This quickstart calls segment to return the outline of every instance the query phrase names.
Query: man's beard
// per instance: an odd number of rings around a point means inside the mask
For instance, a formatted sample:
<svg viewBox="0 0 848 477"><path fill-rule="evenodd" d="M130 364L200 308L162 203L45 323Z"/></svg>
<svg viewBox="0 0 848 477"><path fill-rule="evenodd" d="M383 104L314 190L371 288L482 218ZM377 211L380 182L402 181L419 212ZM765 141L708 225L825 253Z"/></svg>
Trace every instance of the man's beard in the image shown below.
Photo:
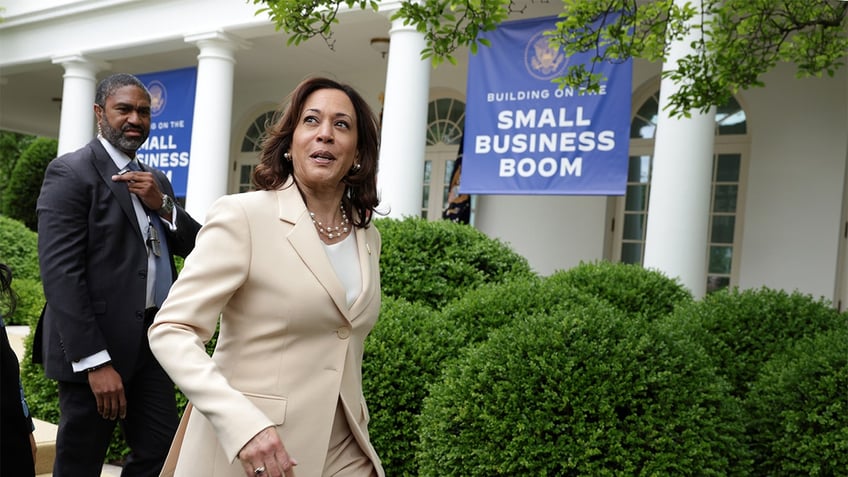
<svg viewBox="0 0 848 477"><path fill-rule="evenodd" d="M136 129L142 133L141 137L135 138L125 137L122 130L119 130L112 127L105 118L100 121L100 133L105 139L122 151L130 151L135 152L144 143L150 133L141 128ZM134 129L130 126L125 126L123 130Z"/></svg>

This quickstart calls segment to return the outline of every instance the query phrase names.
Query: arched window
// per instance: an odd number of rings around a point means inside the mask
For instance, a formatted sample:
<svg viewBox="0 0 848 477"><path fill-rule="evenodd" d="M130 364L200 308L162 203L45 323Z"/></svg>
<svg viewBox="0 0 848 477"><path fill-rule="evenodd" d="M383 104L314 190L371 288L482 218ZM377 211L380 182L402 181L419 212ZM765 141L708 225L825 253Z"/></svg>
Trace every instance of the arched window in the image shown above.
<svg viewBox="0 0 848 477"><path fill-rule="evenodd" d="M452 98L443 97L431 101L428 106L427 149L424 168L421 217L431 220L441 219L441 214L447 203L451 177L463 133L465 114L465 102Z"/></svg>
<svg viewBox="0 0 848 477"><path fill-rule="evenodd" d="M250 124L242 140L239 153L234 165L235 178L234 179L236 192L244 192L252 189L252 180L251 180L253 169L258 162L258 153L261 149L261 145L267 126L274 121L276 112L272 110L263 113L256 117Z"/></svg>
<svg viewBox="0 0 848 477"><path fill-rule="evenodd" d="M712 174L712 189L707 257L708 265L707 292L719 290L735 284L741 249L741 223L742 201L748 149L747 125L745 111L734 97L726 104L717 108L715 123L715 141ZM616 248L614 258L626 263L643 264L644 249L651 181L652 156L654 148L654 139L659 108L658 91L642 102L631 123L630 135L631 145L626 192L617 209L615 223L622 225L616 229Z"/></svg>

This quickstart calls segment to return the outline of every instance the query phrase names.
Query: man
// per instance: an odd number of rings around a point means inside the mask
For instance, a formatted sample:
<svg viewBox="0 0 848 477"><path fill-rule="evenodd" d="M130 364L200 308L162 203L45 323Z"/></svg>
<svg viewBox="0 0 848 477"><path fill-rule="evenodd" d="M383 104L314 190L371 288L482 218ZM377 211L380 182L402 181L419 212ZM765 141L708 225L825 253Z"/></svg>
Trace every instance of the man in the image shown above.
<svg viewBox="0 0 848 477"><path fill-rule="evenodd" d="M58 381L60 416L53 477L99 477L115 424L120 420L130 451L121 476L158 476L179 421L173 384L150 352L145 333L176 275L173 255L186 256L192 249L200 225L173 201L173 187L162 172L139 163L134 156L150 132L151 96L142 83L130 74L115 74L103 80L97 87L94 108L99 136L80 149L53 160L48 166L37 205L39 259L46 303L36 334L33 353L34 360L42 359L47 376Z"/></svg>

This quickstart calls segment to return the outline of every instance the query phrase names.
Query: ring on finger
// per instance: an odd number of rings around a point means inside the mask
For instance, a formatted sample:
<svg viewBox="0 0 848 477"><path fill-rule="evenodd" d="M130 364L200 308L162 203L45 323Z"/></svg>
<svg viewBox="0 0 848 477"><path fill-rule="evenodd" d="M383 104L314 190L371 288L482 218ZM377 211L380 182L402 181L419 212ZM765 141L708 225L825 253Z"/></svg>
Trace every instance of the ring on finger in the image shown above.
<svg viewBox="0 0 848 477"><path fill-rule="evenodd" d="M259 475L264 473L266 469L264 466L260 466L255 468L254 473L255 475Z"/></svg>

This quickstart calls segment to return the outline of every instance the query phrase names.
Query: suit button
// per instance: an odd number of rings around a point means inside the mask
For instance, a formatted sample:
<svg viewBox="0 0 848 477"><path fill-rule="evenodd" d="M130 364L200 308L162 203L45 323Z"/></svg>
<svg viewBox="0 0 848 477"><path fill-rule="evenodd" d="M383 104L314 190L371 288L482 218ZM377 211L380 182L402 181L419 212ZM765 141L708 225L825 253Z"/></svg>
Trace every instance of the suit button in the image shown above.
<svg viewBox="0 0 848 477"><path fill-rule="evenodd" d="M138 274L142 279L146 279L147 271L145 270L139 270Z"/></svg>
<svg viewBox="0 0 848 477"><path fill-rule="evenodd" d="M350 327L344 326L339 328L338 328L337 332L339 339L346 339L350 337L351 330Z"/></svg>
<svg viewBox="0 0 848 477"><path fill-rule="evenodd" d="M137 311L136 313L136 317L138 321L143 321L144 319L144 313L140 311Z"/></svg>

